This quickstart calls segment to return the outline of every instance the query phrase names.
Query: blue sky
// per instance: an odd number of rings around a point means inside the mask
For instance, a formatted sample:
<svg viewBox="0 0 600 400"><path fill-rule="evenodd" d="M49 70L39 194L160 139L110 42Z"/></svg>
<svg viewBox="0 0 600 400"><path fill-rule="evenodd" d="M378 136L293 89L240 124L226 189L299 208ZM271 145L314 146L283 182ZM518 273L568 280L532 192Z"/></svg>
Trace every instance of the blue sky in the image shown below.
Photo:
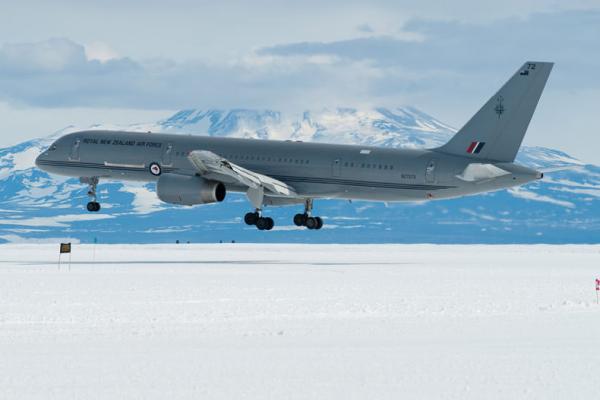
<svg viewBox="0 0 600 400"><path fill-rule="evenodd" d="M527 60L555 61L555 68L526 138L528 144L559 148L585 160L600 164L600 130L596 116L600 107L600 3L596 1L525 1L483 2L459 0L440 6L439 2L377 1L284 2L250 1L203 2L199 1L69 1L35 2L25 0L1 6L0 19L0 145L7 145L31 137L46 135L65 126L98 123L130 123L160 119L181 108L248 107L298 111L309 108L348 106L357 107L412 105L454 126L460 127L518 66Z"/></svg>

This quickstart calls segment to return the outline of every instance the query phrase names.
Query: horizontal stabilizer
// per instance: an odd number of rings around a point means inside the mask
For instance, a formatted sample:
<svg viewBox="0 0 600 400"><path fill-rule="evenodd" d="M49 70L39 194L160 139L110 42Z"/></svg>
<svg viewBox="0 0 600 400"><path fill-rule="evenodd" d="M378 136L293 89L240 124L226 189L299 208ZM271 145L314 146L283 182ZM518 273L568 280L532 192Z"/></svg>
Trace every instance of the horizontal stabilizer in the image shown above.
<svg viewBox="0 0 600 400"><path fill-rule="evenodd" d="M559 172L569 170L573 170L578 169L582 167L581 165L569 165L567 166L550 167L546 168L539 168L540 171L547 174L550 173Z"/></svg>

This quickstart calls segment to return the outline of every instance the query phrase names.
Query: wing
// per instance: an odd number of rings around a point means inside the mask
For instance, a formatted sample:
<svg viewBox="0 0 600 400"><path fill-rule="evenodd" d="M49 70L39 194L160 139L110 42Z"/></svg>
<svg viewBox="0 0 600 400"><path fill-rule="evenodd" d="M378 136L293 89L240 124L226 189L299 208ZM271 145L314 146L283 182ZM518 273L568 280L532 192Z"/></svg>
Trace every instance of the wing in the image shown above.
<svg viewBox="0 0 600 400"><path fill-rule="evenodd" d="M237 184L248 187L247 195L252 203L256 208L261 208L264 196L275 197L280 197L297 198L298 196L294 188L280 181L259 173L243 168L212 152L203 150L194 150L188 156L189 160L203 177L227 183Z"/></svg>

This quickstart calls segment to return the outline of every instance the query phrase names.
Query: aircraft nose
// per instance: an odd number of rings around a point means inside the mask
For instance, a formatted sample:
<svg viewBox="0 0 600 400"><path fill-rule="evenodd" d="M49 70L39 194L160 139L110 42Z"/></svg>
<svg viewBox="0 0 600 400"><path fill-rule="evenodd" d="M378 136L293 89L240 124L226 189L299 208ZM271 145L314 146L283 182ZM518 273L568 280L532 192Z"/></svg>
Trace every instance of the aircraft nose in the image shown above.
<svg viewBox="0 0 600 400"><path fill-rule="evenodd" d="M38 169L43 169L41 163L44 159L44 153L41 153L41 154L37 156L35 160L35 164Z"/></svg>

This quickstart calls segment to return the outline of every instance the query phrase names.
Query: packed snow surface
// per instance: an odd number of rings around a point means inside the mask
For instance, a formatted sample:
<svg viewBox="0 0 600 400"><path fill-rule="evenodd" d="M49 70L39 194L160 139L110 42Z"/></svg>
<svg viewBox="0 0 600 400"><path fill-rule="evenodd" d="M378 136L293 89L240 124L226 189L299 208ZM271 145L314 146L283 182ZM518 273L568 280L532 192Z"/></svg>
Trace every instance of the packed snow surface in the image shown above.
<svg viewBox="0 0 600 400"><path fill-rule="evenodd" d="M236 244L196 245L74 245L70 272L68 255L63 255L63 267L58 271L58 244L0 245L0 398L5 399L384 399L414 398L475 399L570 399L597 398L600 375L600 306L596 305L594 279L600 276L600 246L276 245Z"/></svg>

